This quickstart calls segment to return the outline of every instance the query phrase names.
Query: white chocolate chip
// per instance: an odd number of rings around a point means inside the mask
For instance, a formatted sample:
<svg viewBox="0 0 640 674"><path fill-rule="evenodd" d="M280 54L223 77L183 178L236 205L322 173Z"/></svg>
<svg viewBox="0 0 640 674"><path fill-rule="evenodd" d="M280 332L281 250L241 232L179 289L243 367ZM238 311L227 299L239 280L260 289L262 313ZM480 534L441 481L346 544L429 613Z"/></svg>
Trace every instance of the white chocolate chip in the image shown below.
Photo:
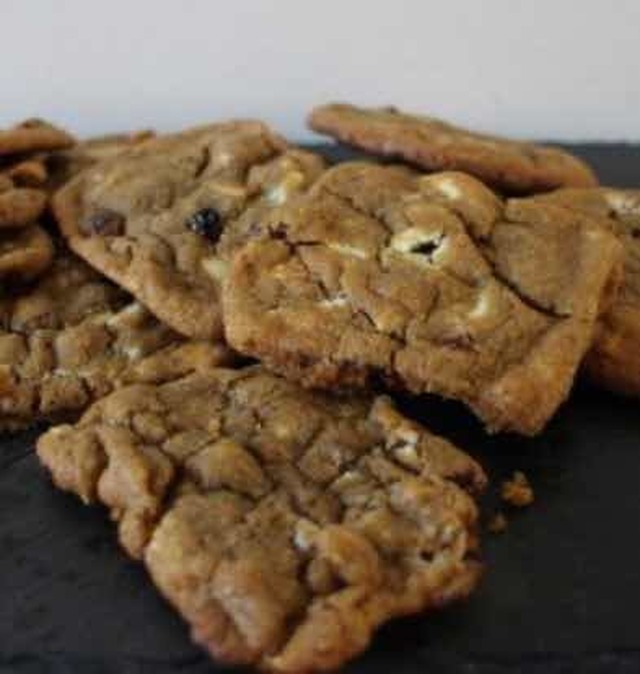
<svg viewBox="0 0 640 674"><path fill-rule="evenodd" d="M296 170L288 172L280 182L266 190L265 197L268 203L272 205L280 205L284 203L305 184L305 175L301 172Z"/></svg>
<svg viewBox="0 0 640 674"><path fill-rule="evenodd" d="M123 322L127 322L132 319L142 318L147 312L144 306L138 302L134 301L123 309L122 310L106 319L106 324L110 326L118 325Z"/></svg>
<svg viewBox="0 0 640 674"><path fill-rule="evenodd" d="M481 319L487 316L491 307L490 301L488 297L488 291L483 291L479 296L475 305L469 313L469 317L472 319Z"/></svg>
<svg viewBox="0 0 640 674"><path fill-rule="evenodd" d="M415 444L403 444L395 449L394 453L399 460L406 465L415 468L420 468L420 463L418 453L417 453Z"/></svg>
<svg viewBox="0 0 640 674"><path fill-rule="evenodd" d="M136 360L142 357L145 354L141 346L135 345L131 345L122 348L121 350L124 355L130 360Z"/></svg>
<svg viewBox="0 0 640 674"><path fill-rule="evenodd" d="M215 183L210 183L209 186L215 192L224 196L240 198L245 198L247 195L247 189L237 184L227 183Z"/></svg>
<svg viewBox="0 0 640 674"><path fill-rule="evenodd" d="M233 159L230 153L221 151L215 154L215 160L217 165L221 167L225 167L232 163Z"/></svg>
<svg viewBox="0 0 640 674"><path fill-rule="evenodd" d="M435 264L442 264L447 258L450 252L450 246L449 239L443 236L440 240L438 248L434 252L431 258Z"/></svg>
<svg viewBox="0 0 640 674"><path fill-rule="evenodd" d="M306 551L313 547L313 545L318 533L318 528L312 521L305 519L301 519L297 522L294 537L294 543L297 548L301 550Z"/></svg>
<svg viewBox="0 0 640 674"><path fill-rule="evenodd" d="M228 266L226 262L217 257L210 257L202 260L201 264L204 270L211 278L220 283L223 281L226 275Z"/></svg>
<svg viewBox="0 0 640 674"><path fill-rule="evenodd" d="M332 483L332 488L338 492L361 485L364 481L362 475L358 471L352 470L348 470Z"/></svg>
<svg viewBox="0 0 640 674"><path fill-rule="evenodd" d="M323 308L330 309L344 307L348 305L349 303L348 297L344 294L339 294L331 298L324 299L319 302L319 306Z"/></svg>
<svg viewBox="0 0 640 674"><path fill-rule="evenodd" d="M451 200L458 200L462 195L460 188L450 176L446 176L437 180L433 180L432 184L442 195Z"/></svg>
<svg viewBox="0 0 640 674"><path fill-rule="evenodd" d="M367 259L369 256L367 251L352 245L334 242L328 242L327 245L330 249L335 251L341 254L362 259Z"/></svg>

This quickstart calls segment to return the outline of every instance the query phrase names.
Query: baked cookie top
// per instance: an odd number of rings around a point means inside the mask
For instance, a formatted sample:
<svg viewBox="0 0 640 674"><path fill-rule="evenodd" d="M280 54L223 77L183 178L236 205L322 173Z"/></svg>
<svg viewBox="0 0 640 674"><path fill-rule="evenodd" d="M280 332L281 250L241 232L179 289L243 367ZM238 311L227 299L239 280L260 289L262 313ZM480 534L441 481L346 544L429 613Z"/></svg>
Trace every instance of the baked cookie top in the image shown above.
<svg viewBox="0 0 640 674"><path fill-rule="evenodd" d="M393 385L461 400L468 404L491 430L511 430L529 434L538 433L568 394L576 370L593 337L596 320L619 274L621 251L615 237L596 218L531 199L502 200L469 175L452 172L421 176L406 169L354 162L330 169L306 194L265 215L261 226L269 236L249 243L235 255L224 288L225 329L230 344L243 353L260 358L271 367L316 388L363 387L380 376Z"/></svg>
<svg viewBox="0 0 640 674"><path fill-rule="evenodd" d="M45 167L47 177L46 186L51 192L59 188L82 171L101 161L113 159L123 152L156 136L152 130L141 130L128 133L121 133L92 137L80 141L73 147L43 154L41 160Z"/></svg>
<svg viewBox="0 0 640 674"><path fill-rule="evenodd" d="M219 279L224 273L224 252L237 240L252 234L256 219L261 210L283 201L290 195L305 188L322 170L322 160L308 152L291 149L262 123L248 121L217 124L150 140L84 172L58 192L54 199L54 210L71 248L91 264L134 295L162 320L184 335L199 338L219 337L222 331L219 301Z"/></svg>
<svg viewBox="0 0 640 674"><path fill-rule="evenodd" d="M105 504L118 524L121 544L132 556L142 559L158 588L190 624L194 638L220 660L284 672L316 671L337 667L366 648L375 629L387 620L447 603L470 592L478 579L479 564L475 561L477 509L468 491L478 492L486 483L482 470L469 456L399 414L387 398L336 398L308 392L257 367L241 370L211 370L157 386L139 385L122 389L96 403L75 426L63 425L50 430L38 440L38 456L60 488L76 493L85 501Z"/></svg>
<svg viewBox="0 0 640 674"><path fill-rule="evenodd" d="M624 270L623 279L614 302L601 318L595 342L585 362L586 371L596 382L613 390L640 396L640 190L604 188L563 189L538 197L541 201L564 206L599 218L616 233L624 248Z"/></svg>
<svg viewBox="0 0 640 674"><path fill-rule="evenodd" d="M508 194L526 194L544 191L560 187L596 185L597 180L591 169L579 159L564 151L555 148L473 132L434 118L403 113L393 108L360 108L352 105L336 103L317 107L310 113L309 124L313 130L327 134L347 143L379 155L408 161L427 170L460 170L475 176L491 186Z"/></svg>
<svg viewBox="0 0 640 674"><path fill-rule="evenodd" d="M38 119L28 119L9 129L0 130L0 156L59 149L69 147L74 144L75 140L70 134L48 122Z"/></svg>
<svg viewBox="0 0 640 674"><path fill-rule="evenodd" d="M58 252L50 269L36 282L28 284L4 285L0 297L0 430L13 430L47 418L58 419L81 411L91 402L122 383L139 379L160 381L170 373L184 373L225 362L228 354L225 347L211 343L189 343L158 320L127 294L100 276L80 259L65 250ZM4 259L0 253L0 271Z"/></svg>

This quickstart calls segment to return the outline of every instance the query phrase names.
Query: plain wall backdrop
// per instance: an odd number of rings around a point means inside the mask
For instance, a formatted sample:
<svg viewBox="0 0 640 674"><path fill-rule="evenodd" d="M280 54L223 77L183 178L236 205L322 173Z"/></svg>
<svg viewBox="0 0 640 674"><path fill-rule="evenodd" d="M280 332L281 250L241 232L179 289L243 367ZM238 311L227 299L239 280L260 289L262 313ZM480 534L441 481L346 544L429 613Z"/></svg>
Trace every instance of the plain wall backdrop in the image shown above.
<svg viewBox="0 0 640 674"><path fill-rule="evenodd" d="M477 128L523 137L558 139L640 140L640 0L481 0L433 2L429 0L117 0L2 0L2 54L0 61L0 125L35 115L51 118L82 134L149 126L163 130L230 116L263 117L294 139L307 138L303 115L316 103L340 99L366 104L391 104L440 116Z"/></svg>

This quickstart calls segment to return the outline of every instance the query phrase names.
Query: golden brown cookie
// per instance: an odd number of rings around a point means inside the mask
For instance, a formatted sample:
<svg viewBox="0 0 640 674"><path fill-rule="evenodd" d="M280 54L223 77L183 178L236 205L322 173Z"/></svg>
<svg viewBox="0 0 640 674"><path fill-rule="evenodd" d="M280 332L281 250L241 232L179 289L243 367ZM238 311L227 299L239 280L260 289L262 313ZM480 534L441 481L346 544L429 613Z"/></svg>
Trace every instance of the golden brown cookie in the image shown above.
<svg viewBox="0 0 640 674"><path fill-rule="evenodd" d="M595 382L615 391L632 395L640 395L640 190L605 188L589 189L564 189L539 198L545 201L565 206L603 219L617 234L624 248L624 278L618 294L610 307L602 316L595 341L584 363L584 369Z"/></svg>
<svg viewBox="0 0 640 674"><path fill-rule="evenodd" d="M67 251L57 251L53 266L36 283L13 285L4 283L0 297L0 430L9 430L27 426L41 419L57 419L81 412L89 403L121 384L132 381L161 381L165 378L226 362L228 351L223 345L211 343L187 342L161 323L128 295L92 270L84 262Z"/></svg>
<svg viewBox="0 0 640 674"><path fill-rule="evenodd" d="M47 186L51 191L59 188L82 171L101 161L114 158L122 152L155 137L154 131L148 130L141 130L136 132L105 135L89 138L78 143L70 148L48 153L45 160L48 175Z"/></svg>
<svg viewBox="0 0 640 674"><path fill-rule="evenodd" d="M343 164L327 171L307 193L266 214L259 225L269 236L249 243L234 256L223 292L226 335L231 345L241 352L261 359L269 366L314 388L364 387L381 377L392 385L418 393L432 393L466 402L491 430L512 430L529 435L540 431L569 393L578 366L591 343L604 299L620 276L621 250L616 238L594 218L531 199L502 200L472 176L451 172L424 176L399 168L363 163Z"/></svg>
<svg viewBox="0 0 640 674"><path fill-rule="evenodd" d="M392 108L370 109L344 104L330 104L315 108L308 119L311 128L378 155L404 160L428 170L460 170L475 176L500 191L511 194L528 194L566 186L591 186L598 183L594 173L583 161L562 150L473 132L430 117L402 113Z"/></svg>
<svg viewBox="0 0 640 674"><path fill-rule="evenodd" d="M43 120L35 119L29 119L9 129L0 130L0 156L59 149L72 146L76 140L69 133Z"/></svg>
<svg viewBox="0 0 640 674"><path fill-rule="evenodd" d="M45 186L48 180L48 171L46 166L45 157L42 155L38 155L24 159L12 165L5 169L5 175L8 176L16 187L41 188Z"/></svg>
<svg viewBox="0 0 640 674"><path fill-rule="evenodd" d="M259 212L304 189L324 168L320 157L292 148L260 122L231 122L216 124L150 140L84 172L58 192L54 199L54 210L71 248L91 264L134 295L162 320L184 335L199 338L220 337L222 330L218 283L225 270L224 253L239 241L253 235Z"/></svg>
<svg viewBox="0 0 640 674"><path fill-rule="evenodd" d="M449 443L400 415L387 398L340 399L310 393L259 368L199 373L158 386L134 386L122 389L95 404L76 425L53 428L38 441L38 456L60 488L78 494L85 502L105 504L118 524L120 542L130 555L143 561L157 587L190 624L193 638L221 662L252 665L277 672L309 672L336 668L368 647L375 630L389 619L439 607L468 594L478 581L476 507L467 490L478 492L486 481L480 466Z"/></svg>
<svg viewBox="0 0 640 674"><path fill-rule="evenodd" d="M4 282L8 280L15 281L29 281L42 274L50 265L54 256L54 246L48 233L38 225L31 225L15 230L0 228L0 277Z"/></svg>

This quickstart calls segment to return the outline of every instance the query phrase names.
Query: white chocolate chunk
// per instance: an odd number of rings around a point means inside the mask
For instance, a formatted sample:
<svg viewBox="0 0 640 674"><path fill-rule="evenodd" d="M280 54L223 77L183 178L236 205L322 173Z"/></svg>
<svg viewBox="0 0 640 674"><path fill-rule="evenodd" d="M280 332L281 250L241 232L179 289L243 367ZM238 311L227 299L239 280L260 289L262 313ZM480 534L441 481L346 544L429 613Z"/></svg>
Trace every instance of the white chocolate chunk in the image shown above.
<svg viewBox="0 0 640 674"><path fill-rule="evenodd" d="M226 275L228 266L226 262L217 257L204 258L201 263L204 270L211 278L218 282L222 282Z"/></svg>

